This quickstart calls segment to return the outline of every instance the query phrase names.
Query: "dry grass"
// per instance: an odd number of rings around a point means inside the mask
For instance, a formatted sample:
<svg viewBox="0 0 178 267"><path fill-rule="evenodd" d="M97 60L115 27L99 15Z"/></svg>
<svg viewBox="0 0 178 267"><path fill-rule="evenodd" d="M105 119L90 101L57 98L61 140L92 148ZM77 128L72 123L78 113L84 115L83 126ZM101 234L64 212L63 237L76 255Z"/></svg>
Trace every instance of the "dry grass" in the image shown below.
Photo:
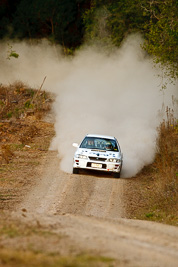
<svg viewBox="0 0 178 267"><path fill-rule="evenodd" d="M7 164L9 163L10 159L13 159L11 158L15 155L14 154L10 148L10 145L6 144L5 144L1 145L1 147L0 160L2 161L3 158Z"/></svg>
<svg viewBox="0 0 178 267"><path fill-rule="evenodd" d="M26 116L30 116L38 113L39 116L50 109L50 104L51 100L48 94L44 91L32 89L21 82L16 82L8 86L0 85L0 116L1 120L4 119L9 119L14 118L18 119L21 118L25 118Z"/></svg>
<svg viewBox="0 0 178 267"><path fill-rule="evenodd" d="M168 107L166 112L167 116L167 119L161 123L158 130L159 134L157 141L157 151L154 162L150 165L145 167L136 177L129 180L127 186L128 190L127 195L127 205L128 217L131 218L151 220L165 223L169 224L178 225L178 211L177 207L178 199L178 172L177 168L178 164L178 124L173 115L173 113Z"/></svg>
<svg viewBox="0 0 178 267"><path fill-rule="evenodd" d="M153 165L154 173L155 171L154 178L155 178L153 191L154 195L155 203L152 204L154 208L155 212L159 212L160 214L164 214L166 221L170 217L176 221L177 216L178 190L178 172L177 168L178 164L178 125L176 121L173 117L169 110L167 108L167 113L168 117L167 121L162 122L159 128L159 137L157 141L157 152L155 160Z"/></svg>
<svg viewBox="0 0 178 267"><path fill-rule="evenodd" d="M52 101L52 96L43 91L29 88L25 85L19 82L17 82L9 86L0 86L0 210L6 209L13 210L13 206L20 201L29 186L33 183L35 166L38 166L42 158L48 150L51 139L54 134L54 129L53 124L41 120L44 115L49 112Z"/></svg>
<svg viewBox="0 0 178 267"><path fill-rule="evenodd" d="M93 266L98 267L119 266L119 264L115 265L114 260L109 258L98 256L86 254L84 254L76 256L61 256L58 254L48 254L40 252L25 251L13 250L7 250L4 249L0 250L0 258L1 256L0 262L1 266L14 267L25 267L23 266L30 267L76 267L89 267ZM123 266L122 263L120 266Z"/></svg>
<svg viewBox="0 0 178 267"><path fill-rule="evenodd" d="M34 137L39 134L39 130L34 122L40 120L45 113L49 112L51 105L52 100L50 95L45 92L46 91L36 90L28 87L24 84L20 82L15 82L14 84L7 86L0 85L0 165L4 163L9 163L12 158L14 154L11 148L12 143L26 145L32 142ZM14 138L15 142L12 138L16 136L19 138ZM29 118L31 122L29 124Z"/></svg>

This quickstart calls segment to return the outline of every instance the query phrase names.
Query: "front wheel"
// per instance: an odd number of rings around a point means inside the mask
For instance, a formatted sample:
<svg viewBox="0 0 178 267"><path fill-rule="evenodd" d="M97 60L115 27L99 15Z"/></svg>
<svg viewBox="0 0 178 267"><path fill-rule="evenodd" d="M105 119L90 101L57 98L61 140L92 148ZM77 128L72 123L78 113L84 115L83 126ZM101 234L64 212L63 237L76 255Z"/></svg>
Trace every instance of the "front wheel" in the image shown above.
<svg viewBox="0 0 178 267"><path fill-rule="evenodd" d="M73 174L79 174L79 169L77 168L73 168Z"/></svg>
<svg viewBox="0 0 178 267"><path fill-rule="evenodd" d="M120 172L118 173L114 173L114 178L120 178Z"/></svg>

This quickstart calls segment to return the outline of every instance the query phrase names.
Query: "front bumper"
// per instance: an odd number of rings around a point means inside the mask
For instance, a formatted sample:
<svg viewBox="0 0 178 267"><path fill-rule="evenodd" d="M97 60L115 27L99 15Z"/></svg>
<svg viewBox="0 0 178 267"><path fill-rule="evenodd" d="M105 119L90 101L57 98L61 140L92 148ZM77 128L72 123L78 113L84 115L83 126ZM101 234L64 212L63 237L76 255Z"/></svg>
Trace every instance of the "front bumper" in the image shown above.
<svg viewBox="0 0 178 267"><path fill-rule="evenodd" d="M87 169L100 171L113 172L117 173L121 172L121 163L119 162L115 162L101 161L96 161L87 159L83 159L75 158L74 157L73 168L76 168Z"/></svg>

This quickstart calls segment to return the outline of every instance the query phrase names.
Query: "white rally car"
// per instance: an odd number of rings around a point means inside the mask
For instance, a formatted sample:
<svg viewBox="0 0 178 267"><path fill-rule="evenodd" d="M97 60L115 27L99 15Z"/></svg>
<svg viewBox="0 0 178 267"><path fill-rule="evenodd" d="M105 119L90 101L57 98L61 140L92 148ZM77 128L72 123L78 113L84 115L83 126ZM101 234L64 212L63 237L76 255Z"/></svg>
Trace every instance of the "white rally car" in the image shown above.
<svg viewBox="0 0 178 267"><path fill-rule="evenodd" d="M77 148L77 149L74 156L73 163L73 173L75 174L79 173L80 168L81 169L91 169L99 171L104 171L108 172L113 173L115 178L120 178L120 175L122 167L123 155L120 148L119 144L116 138L111 136L91 134L87 134L79 146L77 143L73 143L73 146Z"/></svg>

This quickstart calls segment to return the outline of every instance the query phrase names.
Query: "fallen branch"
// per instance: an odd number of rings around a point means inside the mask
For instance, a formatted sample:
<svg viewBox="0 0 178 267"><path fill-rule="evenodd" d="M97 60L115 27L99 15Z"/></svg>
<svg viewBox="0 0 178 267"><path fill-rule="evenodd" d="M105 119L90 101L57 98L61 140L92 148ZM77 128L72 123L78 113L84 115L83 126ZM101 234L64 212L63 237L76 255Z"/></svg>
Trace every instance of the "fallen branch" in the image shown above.
<svg viewBox="0 0 178 267"><path fill-rule="evenodd" d="M39 94L39 93L41 90L43 86L47 76L45 76L42 83L40 87L34 96L32 100L32 104L33 102Z"/></svg>

